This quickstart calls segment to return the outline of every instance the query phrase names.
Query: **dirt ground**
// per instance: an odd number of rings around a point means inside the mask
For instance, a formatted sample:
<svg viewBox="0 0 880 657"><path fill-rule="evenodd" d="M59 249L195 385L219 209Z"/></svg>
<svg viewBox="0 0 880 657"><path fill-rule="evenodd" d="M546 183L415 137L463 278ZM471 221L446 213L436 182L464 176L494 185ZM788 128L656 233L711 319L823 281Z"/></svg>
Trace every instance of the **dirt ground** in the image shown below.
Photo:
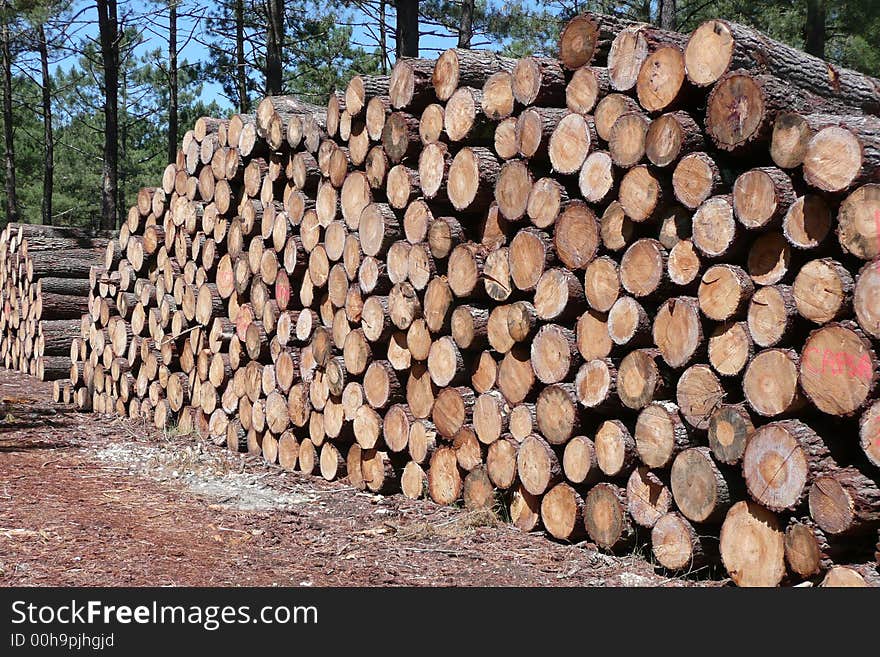
<svg viewBox="0 0 880 657"><path fill-rule="evenodd" d="M335 482L284 471L257 458L232 454L189 436L178 436L112 417L76 413L49 403L51 385L0 369L0 585L191 586L388 586L666 586L720 584L699 572L684 580L665 576L644 559L645 547L619 558L602 554L590 543L566 545L550 541L542 533L522 533L489 512L476 513L396 496L383 497L356 491L344 480Z"/></svg>

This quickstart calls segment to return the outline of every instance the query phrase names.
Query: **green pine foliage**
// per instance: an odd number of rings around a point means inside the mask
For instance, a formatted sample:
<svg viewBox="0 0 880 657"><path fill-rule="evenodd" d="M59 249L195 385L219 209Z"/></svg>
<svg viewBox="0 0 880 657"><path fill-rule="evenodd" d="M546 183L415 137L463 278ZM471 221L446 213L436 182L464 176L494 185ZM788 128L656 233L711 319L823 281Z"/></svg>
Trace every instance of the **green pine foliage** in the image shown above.
<svg viewBox="0 0 880 657"><path fill-rule="evenodd" d="M285 5L285 90L313 103L324 104L333 90L342 86L356 73L371 74L378 73L380 68L380 55L353 44L352 29L347 23L350 16L343 12L342 4L295 0L289 0ZM235 47L234 0L220 0L208 20L210 50L209 59L203 66L206 76L220 84L227 99L236 109L244 106L239 97L235 78L236 64ZM264 3L248 3L243 27L248 96L251 104L263 97L263 72L265 64L265 32L266 16Z"/></svg>
<svg viewBox="0 0 880 657"><path fill-rule="evenodd" d="M53 208L53 224L90 227L99 225L102 153L103 149L103 106L99 59L93 47L87 47L77 64L52 76L55 153ZM168 120L168 87L166 78L157 62L161 60L161 52L150 52L141 56L124 59L120 79L120 163L119 172L120 206L123 212L133 202L140 187L156 185L166 164L166 128ZM14 89L16 104L14 121L16 150L16 170L21 220L31 223L41 223L41 208L44 144L40 90L36 82L23 75L15 78ZM206 104L201 98L202 90L198 68L182 61L179 76L180 126L192 126L199 116L223 114L217 103ZM130 52L139 38L132 30L125 35L131 42ZM0 169L0 181L6 173Z"/></svg>
<svg viewBox="0 0 880 657"><path fill-rule="evenodd" d="M316 104L325 104L333 90L343 88L355 73L378 74L380 66L380 57L378 53L370 53L352 46L352 27L338 25L335 16L331 15L320 19L314 19L303 25L303 31L306 37L299 42L305 46L300 52L293 52L289 66L285 68L286 74L286 86L294 94Z"/></svg>
<svg viewBox="0 0 880 657"><path fill-rule="evenodd" d="M53 219L58 224L93 226L99 225L103 138L103 98L101 62L93 37L67 29L65 18L92 6L93 0L4 0L2 16L10 27L13 62L13 119L18 200L23 221L41 222L44 145L39 63L35 37L37 25L44 24L50 42L52 105L55 137ZM394 2L378 0L289 0L285 1L284 91L322 105L334 89L343 87L354 73L378 73L383 59L394 62ZM777 39L804 48L808 5L825 10L825 59L876 76L880 75L880 3L875 0L677 0L675 15L679 31L688 32L708 18L721 17L753 26ZM263 94L267 3L263 0L218 0L200 19L199 28L191 35L180 33L179 40L194 39L203 45L204 61L180 61L178 74L180 137L202 115L226 115L242 106L235 75L237 70L234 16L237 2L243 9L244 72L251 111ZM129 14L123 45L120 78L120 126L119 209L123 215L140 186L155 185L166 163L169 90L166 46L160 34ZM659 22L661 0L550 0L477 0L474 7L472 48L491 48L513 57L556 54L558 34L570 16L588 10L615 14L635 20ZM433 56L438 36L455 43L463 4L457 0L428 0L420 3L423 56ZM127 12L143 12L156 25L167 19L167 0L124 5ZM204 100L204 82L218 82L225 100L222 107ZM386 15L385 53L367 43L379 44L378 15ZM202 11L202 4L177 0L179 13ZM62 71L53 64L61 58L66 62ZM0 166L0 184L6 167Z"/></svg>

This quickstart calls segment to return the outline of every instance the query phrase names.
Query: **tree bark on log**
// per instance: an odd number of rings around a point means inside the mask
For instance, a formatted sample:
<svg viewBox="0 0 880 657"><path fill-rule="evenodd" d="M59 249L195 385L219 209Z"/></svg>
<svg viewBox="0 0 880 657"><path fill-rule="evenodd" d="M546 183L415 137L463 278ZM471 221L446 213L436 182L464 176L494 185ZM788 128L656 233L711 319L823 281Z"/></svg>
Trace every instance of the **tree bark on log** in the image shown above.
<svg viewBox="0 0 880 657"><path fill-rule="evenodd" d="M837 102L875 114L880 113L880 81L852 70L831 65L818 58L771 39L752 28L718 19L703 22L691 36L684 54L688 77L697 86L707 86L715 83L727 72L736 69L764 70L802 89Z"/></svg>
<svg viewBox="0 0 880 657"><path fill-rule="evenodd" d="M615 37L621 30L637 25L632 21L608 15L588 12L575 17L568 22L562 32L559 39L559 57L564 67L570 70L576 70L598 58L606 57Z"/></svg>

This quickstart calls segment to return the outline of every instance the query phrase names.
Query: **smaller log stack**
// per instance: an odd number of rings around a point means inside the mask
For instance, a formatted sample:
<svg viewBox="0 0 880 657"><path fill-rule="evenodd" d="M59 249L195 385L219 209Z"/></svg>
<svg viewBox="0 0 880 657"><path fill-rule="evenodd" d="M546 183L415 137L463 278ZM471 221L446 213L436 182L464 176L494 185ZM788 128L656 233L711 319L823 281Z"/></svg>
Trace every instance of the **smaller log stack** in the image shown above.
<svg viewBox="0 0 880 657"><path fill-rule="evenodd" d="M726 21L708 21L689 36L589 13L573 19L561 33L560 58L507 59L494 53L451 49L436 60L400 59L389 77L356 77L320 111L286 96L263 99L255 114L197 121L158 188L143 190L92 283L93 300L71 349L77 405L195 431L290 470L349 480L353 487L481 509L504 505L515 526L621 553L649 540L657 563L673 572L722 566L738 585L776 585L810 578L830 584L867 581L880 519L880 408L876 343L880 335L880 123L880 81L832 66ZM831 71L838 85L798 71Z"/></svg>
<svg viewBox="0 0 880 657"><path fill-rule="evenodd" d="M101 262L109 237L80 229L24 224L8 224L0 233L0 365L50 381L56 381L55 400L70 403L72 387L64 382L69 376L69 359L70 345L79 332L81 314L89 308L92 272L91 268Z"/></svg>

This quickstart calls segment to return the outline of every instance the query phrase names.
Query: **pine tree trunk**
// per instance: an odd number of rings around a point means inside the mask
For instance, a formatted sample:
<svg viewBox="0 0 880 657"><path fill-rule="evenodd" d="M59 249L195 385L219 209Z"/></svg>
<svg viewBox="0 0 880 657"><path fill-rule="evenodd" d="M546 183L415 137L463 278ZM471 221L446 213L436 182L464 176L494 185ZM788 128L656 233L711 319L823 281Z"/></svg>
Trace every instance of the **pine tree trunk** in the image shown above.
<svg viewBox="0 0 880 657"><path fill-rule="evenodd" d="M677 26L676 5L676 0L660 0L659 19L660 17L660 28L667 30L675 30Z"/></svg>
<svg viewBox="0 0 880 657"><path fill-rule="evenodd" d="M250 104L247 81L247 63L245 59L245 38L244 33L245 29L244 18L244 0L236 0L235 5L235 27L236 49L235 58L236 66L235 79L237 88L239 112L246 113L250 111Z"/></svg>
<svg viewBox="0 0 880 657"><path fill-rule="evenodd" d="M387 38L386 11L387 0L379 0L379 48L381 60L380 64L382 75L388 74L389 57L388 53Z"/></svg>
<svg viewBox="0 0 880 657"><path fill-rule="evenodd" d="M14 127L12 89L12 79L10 41L10 33L7 19L4 15L2 30L3 97L3 105L5 152L5 165L6 221L11 222L18 222L18 206L16 192L14 133Z"/></svg>
<svg viewBox="0 0 880 657"><path fill-rule="evenodd" d="M458 48L469 49L471 46L471 42L473 35L473 28L474 0L462 0L461 5L461 14L459 26L458 44L457 45Z"/></svg>
<svg viewBox="0 0 880 657"><path fill-rule="evenodd" d="M118 102L120 45L119 24L117 17L117 0L97 0L98 16L105 96L104 113L104 153L102 177L102 201L101 228L107 230L115 229L117 222L118 180L118 162L120 137L119 132Z"/></svg>
<svg viewBox="0 0 880 657"><path fill-rule="evenodd" d="M267 6L266 51L265 88L267 96L281 95L283 80L283 52L284 30L284 0L268 0Z"/></svg>
<svg viewBox="0 0 880 657"><path fill-rule="evenodd" d="M175 163L178 141L178 108L179 104L178 97L178 74L177 51L177 4L179 0L169 0L169 14L168 71L169 96L168 119L168 163Z"/></svg>
<svg viewBox="0 0 880 657"><path fill-rule="evenodd" d="M43 116L45 149L44 158L42 211L43 225L49 225L53 224L52 211L52 202L54 178L54 141L51 104L51 79L48 68L48 46L44 27L41 22L38 26L38 48L40 57L41 71L42 111Z"/></svg>
<svg viewBox="0 0 880 657"><path fill-rule="evenodd" d="M807 11L806 22L804 26L804 50L810 54L823 59L825 58L826 27L826 9L824 0L807 0Z"/></svg>
<svg viewBox="0 0 880 657"><path fill-rule="evenodd" d="M407 57L419 57L419 20L418 2L414 0L395 0L396 12L396 58Z"/></svg>

